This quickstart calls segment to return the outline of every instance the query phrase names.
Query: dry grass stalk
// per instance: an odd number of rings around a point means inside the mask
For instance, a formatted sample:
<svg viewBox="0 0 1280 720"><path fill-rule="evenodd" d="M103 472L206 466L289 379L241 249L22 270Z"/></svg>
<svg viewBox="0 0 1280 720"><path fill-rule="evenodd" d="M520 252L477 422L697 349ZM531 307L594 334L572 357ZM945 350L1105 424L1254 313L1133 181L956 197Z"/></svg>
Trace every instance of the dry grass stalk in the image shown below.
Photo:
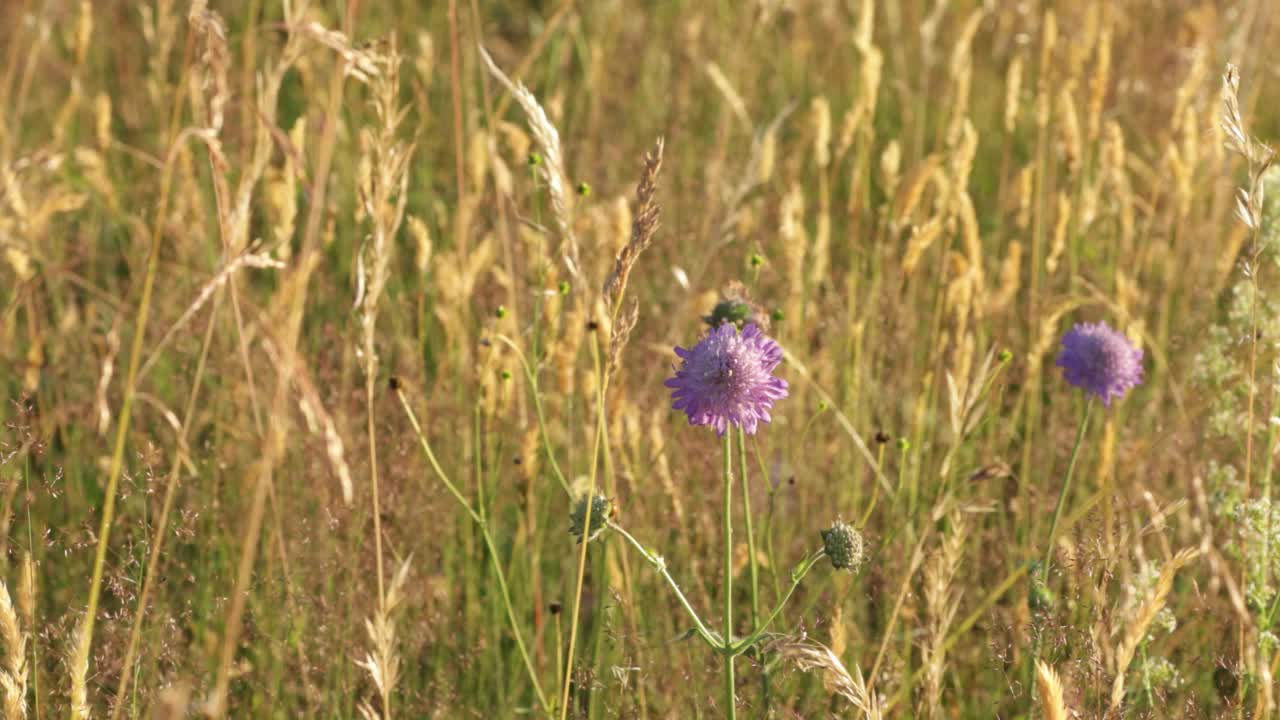
<svg viewBox="0 0 1280 720"><path fill-rule="evenodd" d="M880 155L879 167L881 182L885 190L885 196L892 197L895 193L900 179L901 161L901 145L896 139L888 142Z"/></svg>
<svg viewBox="0 0 1280 720"><path fill-rule="evenodd" d="M27 658L26 651L28 636L23 630L6 584L0 581L0 640L4 647L4 666L0 674L0 684L4 689L4 696L3 706L6 720L20 720L26 717L27 672Z"/></svg>
<svg viewBox="0 0 1280 720"><path fill-rule="evenodd" d="M638 321L639 301L633 297L626 310L620 313L616 321L611 324L610 335L610 340L607 353L606 376L612 376L620 368L622 354Z"/></svg>
<svg viewBox="0 0 1280 720"><path fill-rule="evenodd" d="M970 92L973 70L971 51L972 42L981 22L987 14L986 8L980 7L972 11L959 31L957 39L954 45L948 66L952 87L952 106L950 110L950 120L946 135L947 141L952 141L960 130L963 123L970 122L969 117Z"/></svg>
<svg viewBox="0 0 1280 720"><path fill-rule="evenodd" d="M1151 623L1164 606L1178 570L1190 563L1200 554L1198 549L1189 547L1181 550L1172 558L1163 564L1155 586L1151 594L1143 603L1129 620L1123 637L1116 653L1116 665L1110 700L1111 711L1117 710L1124 697L1126 671L1134 656L1139 645L1146 636Z"/></svg>
<svg viewBox="0 0 1280 720"><path fill-rule="evenodd" d="M1065 83L1056 96L1056 112L1059 150L1067 167L1068 175L1073 177L1079 172L1083 151L1083 145L1074 98L1074 90L1070 83Z"/></svg>
<svg viewBox="0 0 1280 720"><path fill-rule="evenodd" d="M339 31L328 29L314 21L297 23L294 27L294 32L309 38L337 53L343 59L343 74L364 83L368 83L379 74L379 59L377 55L352 44L345 34Z"/></svg>
<svg viewBox="0 0 1280 720"><path fill-rule="evenodd" d="M936 216L927 220L924 224L912 227L906 250L902 262L902 272L908 276L913 274L924 254L941 234L944 228L942 217Z"/></svg>
<svg viewBox="0 0 1280 720"><path fill-rule="evenodd" d="M298 357L291 351L286 355L282 353L281 346L269 338L264 338L263 347L268 357L282 375L290 377L297 390L297 403L306 423L309 432L320 437L325 445L326 455L333 470L337 476L344 503L348 506L352 505L354 494L350 470L346 461L344 444L330 413L326 410L317 391Z"/></svg>
<svg viewBox="0 0 1280 720"><path fill-rule="evenodd" d="M679 526L684 526L686 522L685 508L672 474L667 453L667 436L665 432L667 417L665 410L655 410L650 416L648 431L648 439L651 453L654 458L654 469Z"/></svg>
<svg viewBox="0 0 1280 720"><path fill-rule="evenodd" d="M879 697L870 692L859 668L855 665L852 674L844 665L839 658L825 645L801 635L781 635L766 646L766 652L773 652L792 664L800 671L807 672L816 670L822 673L824 686L828 692L843 697L862 713L867 720L880 720L884 715Z"/></svg>
<svg viewBox="0 0 1280 720"><path fill-rule="evenodd" d="M1065 192L1059 191L1057 195L1057 210L1049 255L1046 260L1046 270L1051 275L1055 274L1062 258L1067 248L1067 238L1071 217L1071 203L1070 196Z"/></svg>
<svg viewBox="0 0 1280 720"><path fill-rule="evenodd" d="M794 109L794 105L788 103L773 119L769 124L755 133L752 140L751 149L737 183L732 187L724 204L724 214L718 225L718 236L722 244L727 244L733 239L739 224L748 213L744 205L749 195L757 188L767 182L773 176L777 157L778 134L783 123L790 115Z"/></svg>
<svg viewBox="0 0 1280 720"><path fill-rule="evenodd" d="M1013 305L1020 287L1021 278L1020 274L1023 245L1019 242L1014 240L1009 243L1005 257L1001 262L998 285L992 289L988 296L985 311L987 315L1003 312Z"/></svg>
<svg viewBox="0 0 1280 720"><path fill-rule="evenodd" d="M509 91L526 114L531 131L543 152L543 173L551 200L553 213L556 219L564 246L562 257L571 275L575 277L579 274L580 263L578 245L573 229L573 201L567 187L567 180L559 134L535 96L519 81L513 82L498 67L484 48L479 46L479 53L488 71Z"/></svg>
<svg viewBox="0 0 1280 720"><path fill-rule="evenodd" d="M1238 218L1251 230L1256 231L1260 228L1263 205L1263 184L1260 179L1274 159L1274 150L1255 140L1246 132L1239 106L1238 94L1240 78L1238 68L1228 63L1223 79L1221 98L1222 109L1220 123L1228 148L1245 160L1249 167L1250 176L1248 185L1238 189L1236 210Z"/></svg>
<svg viewBox="0 0 1280 720"><path fill-rule="evenodd" d="M906 177L903 183L899 188L893 202L892 220L891 227L899 228L905 225L924 195L925 188L932 182L937 185L943 158L942 154L932 154L919 163ZM943 194L940 186L938 194Z"/></svg>
<svg viewBox="0 0 1280 720"><path fill-rule="evenodd" d="M111 380L114 374L116 356L120 346L120 335L117 321L108 332L105 337L107 346L106 353L104 357L95 395L95 403L97 418L97 428L99 435L105 436L110 426L111 412L107 396Z"/></svg>
<svg viewBox="0 0 1280 720"><path fill-rule="evenodd" d="M87 698L87 679L90 650L90 639L87 629L87 624L83 620L76 623L69 647L67 649L67 663L70 685L68 702L72 720L85 720L91 716Z"/></svg>
<svg viewBox="0 0 1280 720"><path fill-rule="evenodd" d="M1090 91L1086 117L1087 142L1094 143L1099 138L1102 112L1109 87L1111 66L1112 24L1110 18L1115 14L1105 10L1097 46L1096 59L1090 81Z"/></svg>
<svg viewBox="0 0 1280 720"><path fill-rule="evenodd" d="M798 321L802 320L805 294L805 265L809 245L808 234L805 224L805 201L804 190L800 183L794 182L782 199L779 211L780 221L779 236L783 243L787 296L785 310L787 317Z"/></svg>
<svg viewBox="0 0 1280 720"><path fill-rule="evenodd" d="M145 377L153 366L162 356L160 351L165 348L213 296L216 291L225 286L237 271L244 268L270 269L279 270L284 268L285 264L264 253L249 252L240 255L231 260L211 279L203 286L194 300L154 346L139 372L139 377ZM100 391L101 396L105 398L106 385L110 380L110 370L105 360Z"/></svg>
<svg viewBox="0 0 1280 720"><path fill-rule="evenodd" d="M1064 699L1063 687L1057 673L1047 664L1040 659L1036 664L1036 686L1040 701L1040 705L1046 720L1068 720L1069 714Z"/></svg>
<svg viewBox="0 0 1280 720"><path fill-rule="evenodd" d="M943 717L942 700L942 682L946 664L946 637L958 611L963 590L955 587L955 582L963 555L968 532L965 516L957 512L952 512L949 521L949 529L937 551L932 554L924 570L924 592L926 619L929 639L923 650L925 677L925 699L928 717Z"/></svg>
<svg viewBox="0 0 1280 720"><path fill-rule="evenodd" d="M1004 131L1008 134L1012 134L1016 129L1020 105L1023 68L1023 60L1021 55L1017 55L1011 60L1006 73L1006 90L1003 120Z"/></svg>
<svg viewBox="0 0 1280 720"><path fill-rule="evenodd" d="M1055 12L1051 9L1045 12L1041 31L1040 61L1037 93L1035 107L1035 119L1037 127L1042 128L1047 127L1051 114L1050 85L1052 62L1058 39L1058 27Z"/></svg>
<svg viewBox="0 0 1280 720"><path fill-rule="evenodd" d="M224 121L224 113L230 94L227 76L230 66L230 53L227 43L226 24L217 13L207 8L207 0L195 0L188 13L188 20L194 33L201 39L202 92L194 93L192 97L198 108L203 107L203 111L196 114L207 118L207 128L215 135L221 132Z"/></svg>
<svg viewBox="0 0 1280 720"><path fill-rule="evenodd" d="M390 272L394 240L404 218L407 197L408 171L414 148L412 143L407 146L398 140L399 128L408 110L399 106L399 73L401 59L393 39L388 53L375 59L382 70L372 81L374 115L378 122L376 128L365 128L361 134L362 145L367 149L360 162L358 219L368 219L373 229L356 256L357 282L355 305L359 312L362 334L361 353L366 381L366 411L369 453L370 488L374 534L379 612L369 630L375 649L364 665L373 676L382 700L382 718L391 718L390 697L396 684L398 662L394 646L394 626L390 614L400 599L389 596L384 588L382 516L378 468L375 399L378 388L379 359L376 340L376 326L379 307ZM408 569L407 560L394 580L391 592L395 594ZM377 717L367 705L360 709L369 718Z"/></svg>
<svg viewBox="0 0 1280 720"><path fill-rule="evenodd" d="M361 660L357 660L356 664L367 671L379 694L381 705L380 711L364 700L357 706L363 720L388 720L391 716L391 696L398 683L400 675L400 658L396 648L396 630L397 612L404 599L405 588L412 558L407 558L401 565L391 582L372 619L366 621L366 630L372 647Z"/></svg>
<svg viewBox="0 0 1280 720"><path fill-rule="evenodd" d="M614 265L603 286L604 293L612 302L616 308L624 294L630 273L641 253L651 245L660 223L661 208L656 198L657 182L663 161L664 139L659 137L651 151L646 154L644 168L636 188L636 208L632 215L629 240L616 255Z"/></svg>
<svg viewBox="0 0 1280 720"><path fill-rule="evenodd" d="M746 127L751 127L750 115L741 96L720 68L715 62L708 62L705 66L705 70L712 83L721 94L737 119Z"/></svg>
<svg viewBox="0 0 1280 720"><path fill-rule="evenodd" d="M818 168L824 169L829 166L831 159L831 148L832 126L830 103L825 96L818 96L813 99L810 106L810 117L813 127L813 143L814 161Z"/></svg>

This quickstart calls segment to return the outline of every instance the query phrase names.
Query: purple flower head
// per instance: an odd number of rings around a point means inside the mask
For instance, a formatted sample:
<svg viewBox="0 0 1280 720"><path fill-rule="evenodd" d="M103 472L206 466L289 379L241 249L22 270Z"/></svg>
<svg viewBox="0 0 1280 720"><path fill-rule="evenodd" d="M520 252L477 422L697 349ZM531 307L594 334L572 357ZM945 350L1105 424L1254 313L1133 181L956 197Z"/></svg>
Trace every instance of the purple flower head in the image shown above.
<svg viewBox="0 0 1280 720"><path fill-rule="evenodd" d="M1075 325L1062 339L1063 348L1056 360L1056 365L1063 368L1065 379L1070 383L1100 398L1105 406L1109 406L1112 400L1122 397L1128 390L1140 384L1143 380L1142 351L1134 347L1123 334L1111 328L1104 322L1094 324L1084 323Z"/></svg>
<svg viewBox="0 0 1280 720"><path fill-rule="evenodd" d="M665 381L666 386L673 389L673 408L686 412L691 425L709 425L714 427L718 436L723 436L730 424L741 426L749 434L755 434L759 421L769 422L771 418L769 411L775 401L788 396L788 384L771 374L784 357L781 347L766 335L754 324L747 324L740 332L732 322L726 322L713 329L691 349L676 347L674 352L683 360L674 377Z"/></svg>

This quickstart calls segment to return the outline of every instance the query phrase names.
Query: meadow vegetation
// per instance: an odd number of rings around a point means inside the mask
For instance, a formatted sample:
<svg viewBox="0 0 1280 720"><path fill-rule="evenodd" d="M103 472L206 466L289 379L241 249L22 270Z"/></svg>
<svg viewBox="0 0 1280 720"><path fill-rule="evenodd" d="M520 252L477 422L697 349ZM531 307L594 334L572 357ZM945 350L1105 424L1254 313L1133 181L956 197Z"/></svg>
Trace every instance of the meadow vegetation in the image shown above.
<svg viewBox="0 0 1280 720"><path fill-rule="evenodd" d="M898 0L11 0L0 5L0 705L4 717L627 718L1275 718L1280 653L1280 521L1272 510L1280 437L1280 177L1265 141L1277 133L1276 14L1270 0L1058 1ZM1124 377L1077 353L1102 321ZM724 417L716 383L750 383L750 403Z"/></svg>

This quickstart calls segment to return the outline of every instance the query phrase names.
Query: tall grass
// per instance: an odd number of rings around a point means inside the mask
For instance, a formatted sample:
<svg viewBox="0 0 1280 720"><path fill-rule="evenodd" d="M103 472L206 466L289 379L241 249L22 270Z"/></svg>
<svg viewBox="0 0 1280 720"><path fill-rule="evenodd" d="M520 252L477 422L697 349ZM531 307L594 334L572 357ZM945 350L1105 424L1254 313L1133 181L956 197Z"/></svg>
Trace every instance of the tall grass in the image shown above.
<svg viewBox="0 0 1280 720"><path fill-rule="evenodd" d="M557 718L906 717L1275 717L1280 531L1273 512L1278 383L1280 183L1267 143L1280 127L1271 57L1278 30L1263 0L1139 4L796 0L745 2L224 2L21 0L0 5L0 709L6 717L553 717ZM676 355L722 319L760 325L782 346L790 392L758 434L729 432L726 450L669 406ZM1062 333L1076 322L1105 320L1145 352L1145 383L1109 407L1089 407L1053 364ZM852 573L834 573L821 534L839 520L866 544Z"/></svg>

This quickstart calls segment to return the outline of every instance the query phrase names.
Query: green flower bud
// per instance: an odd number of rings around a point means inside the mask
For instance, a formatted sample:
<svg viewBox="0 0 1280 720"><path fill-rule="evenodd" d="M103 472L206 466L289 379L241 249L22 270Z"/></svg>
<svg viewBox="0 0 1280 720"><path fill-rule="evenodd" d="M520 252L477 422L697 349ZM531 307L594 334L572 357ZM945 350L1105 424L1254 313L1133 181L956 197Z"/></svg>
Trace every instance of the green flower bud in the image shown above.
<svg viewBox="0 0 1280 720"><path fill-rule="evenodd" d="M595 539L605 528L607 521L613 510L612 502L603 496L598 494L591 500L590 513L590 530L586 533L588 541ZM576 537L581 544L587 519L587 497L584 495L576 501L570 516L570 533Z"/></svg>
<svg viewBox="0 0 1280 720"><path fill-rule="evenodd" d="M828 529L820 531L826 555L830 558L834 569L856 571L865 558L865 550L863 538L857 530L842 521L838 520Z"/></svg>
<svg viewBox="0 0 1280 720"><path fill-rule="evenodd" d="M577 184L576 190L577 194L582 197L586 197L590 196L592 191L591 186L585 182L581 182Z"/></svg>
<svg viewBox="0 0 1280 720"><path fill-rule="evenodd" d="M998 361L1002 363L1007 363L1012 359L1013 355L1011 351L1004 349L999 352L997 356Z"/></svg>
<svg viewBox="0 0 1280 720"><path fill-rule="evenodd" d="M530 167L536 167L541 165L543 161L543 156L539 153L533 150L528 157L528 163Z"/></svg>
<svg viewBox="0 0 1280 720"><path fill-rule="evenodd" d="M730 322L741 328L746 324L755 320L755 313L753 309L748 303L735 300L725 300L718 303L713 309L711 314L703 318L709 327L716 328L725 323Z"/></svg>
<svg viewBox="0 0 1280 720"><path fill-rule="evenodd" d="M495 316L499 319L505 318L507 316L508 312L504 305L499 305L495 311Z"/></svg>
<svg viewBox="0 0 1280 720"><path fill-rule="evenodd" d="M1056 603L1056 596L1046 583L1041 570L1042 564L1034 560L1029 571L1031 579L1028 595L1028 607L1033 612L1050 611Z"/></svg>

